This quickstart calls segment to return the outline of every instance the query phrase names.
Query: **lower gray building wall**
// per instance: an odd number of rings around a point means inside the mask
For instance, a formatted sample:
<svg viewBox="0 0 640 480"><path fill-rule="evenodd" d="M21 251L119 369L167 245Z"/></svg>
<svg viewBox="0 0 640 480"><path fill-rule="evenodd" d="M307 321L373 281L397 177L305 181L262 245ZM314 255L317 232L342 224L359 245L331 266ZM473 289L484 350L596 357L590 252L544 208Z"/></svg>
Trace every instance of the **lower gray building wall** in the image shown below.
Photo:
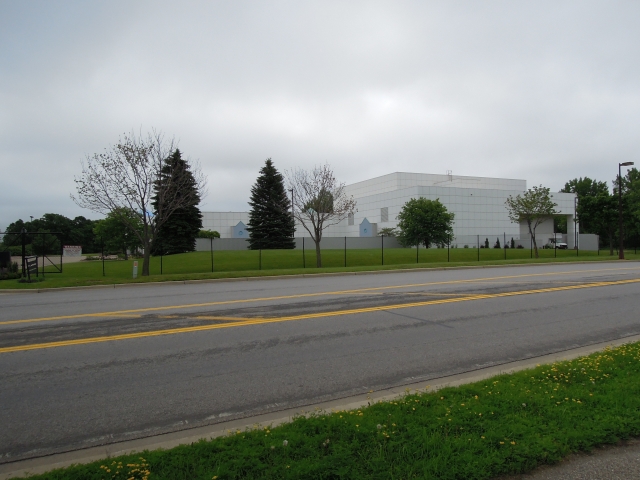
<svg viewBox="0 0 640 480"><path fill-rule="evenodd" d="M248 239L236 238L217 238L212 240L199 238L196 241L196 251L209 251L213 247L213 251L220 250L244 250L248 248ZM378 237L346 237L346 249L377 249L382 247L382 242L384 242L384 248L403 248L395 237L384 237L384 241L380 236ZM321 240L321 249L345 249L345 237L326 237ZM305 250L311 250L315 249L315 245L311 237L304 237L304 246ZM303 249L303 237L295 238L296 249Z"/></svg>
<svg viewBox="0 0 640 480"><path fill-rule="evenodd" d="M346 237L346 249L380 249L382 245L382 237ZM248 239L236 238L215 238L213 242L213 250L244 250L248 248ZM597 250L599 239L597 234L579 234L579 250ZM461 236L455 237L451 244L451 248L463 248L466 244L470 249L478 246L478 236ZM345 249L345 237L324 237L321 241L321 249ZM199 238L196 241L196 251L210 251L212 240ZM531 237L527 235L514 238L514 243L528 249L531 245ZM403 248L395 237L384 237L384 248ZM549 234L536 234L537 248L542 248L549 240ZM495 245L496 236L480 235L480 245L484 245L485 238L489 239L490 249ZM315 250L315 245L311 237L304 237L304 250ZM303 237L295 237L296 249L303 249ZM499 237L501 247L504 247L504 236ZM506 241L509 245L512 237L507 235ZM567 236L563 235L562 240L566 242Z"/></svg>
<svg viewBox="0 0 640 480"><path fill-rule="evenodd" d="M210 238L196 238L196 251L210 251L212 247L215 250L244 250L248 248L248 239L240 238L215 238L212 243Z"/></svg>
<svg viewBox="0 0 640 480"><path fill-rule="evenodd" d="M378 237L325 237L321 240L320 245L321 249L345 249L345 238L346 238L346 246L347 250L352 249L374 249L381 248L384 240L384 248L403 248L395 237L386 237L376 236ZM304 245L305 249L314 249L315 245L313 241L310 237L304 237ZM302 237L295 239L296 243L296 249L302 249Z"/></svg>

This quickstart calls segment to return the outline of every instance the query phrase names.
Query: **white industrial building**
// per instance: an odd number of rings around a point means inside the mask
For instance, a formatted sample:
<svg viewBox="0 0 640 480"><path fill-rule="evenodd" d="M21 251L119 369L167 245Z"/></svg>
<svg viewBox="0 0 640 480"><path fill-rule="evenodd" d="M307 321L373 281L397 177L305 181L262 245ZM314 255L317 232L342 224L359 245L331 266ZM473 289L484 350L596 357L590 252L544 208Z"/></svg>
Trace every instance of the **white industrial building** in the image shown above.
<svg viewBox="0 0 640 480"><path fill-rule="evenodd" d="M492 243L498 238L528 238L528 231L525 225L514 224L509 220L505 202L508 197L524 193L527 188L525 180L462 176L396 172L349 185L345 189L347 195L353 196L357 203L355 214L337 224L327 228L324 233L324 237L360 237L375 236L381 228L397 226L397 215L405 203L413 198L439 199L449 211L455 213L454 226L455 241L461 248L464 244L475 245L477 237L490 238ZM245 229L249 219L249 212L203 212L203 228L219 231L222 238L246 238L248 234ZM558 215L566 216L568 228L567 241L569 249L575 246L575 193L552 193L553 200L557 205ZM553 222L550 218L538 227L535 236L541 239L553 233ZM296 237L309 236L301 225L296 226Z"/></svg>

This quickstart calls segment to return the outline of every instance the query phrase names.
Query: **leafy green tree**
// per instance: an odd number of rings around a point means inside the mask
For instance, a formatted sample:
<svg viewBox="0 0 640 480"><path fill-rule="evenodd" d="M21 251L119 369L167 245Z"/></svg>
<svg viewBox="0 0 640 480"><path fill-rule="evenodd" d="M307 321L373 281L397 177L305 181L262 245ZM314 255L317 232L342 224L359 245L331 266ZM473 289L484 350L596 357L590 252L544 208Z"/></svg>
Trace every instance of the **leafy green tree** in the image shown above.
<svg viewBox="0 0 640 480"><path fill-rule="evenodd" d="M578 218L582 224L582 217L590 218L592 233L598 234L602 240L607 238L609 242L610 255L613 255L614 243L619 223L619 209L617 196L606 192L595 196L587 196L582 199L578 206Z"/></svg>
<svg viewBox="0 0 640 480"><path fill-rule="evenodd" d="M526 222L530 234L533 240L534 251L537 259L538 257L538 249L535 235L536 227L546 219L558 213L555 207L558 205L552 201L550 194L550 189L542 186L534 186L521 195L519 194L515 197L510 195L505 202L510 220L515 223Z"/></svg>
<svg viewBox="0 0 640 480"><path fill-rule="evenodd" d="M265 162L255 183L251 190L251 195L249 203L251 207L247 229L249 233L249 249L291 249L295 248L294 234L295 228L294 220L291 214L291 204L285 188L283 175L278 172L270 157Z"/></svg>
<svg viewBox="0 0 640 480"><path fill-rule="evenodd" d="M453 237L453 228L454 214L446 209L439 199L431 200L422 197L417 199L412 199L405 203L397 217L400 243L406 246L422 244L427 248L434 244L440 246L448 244Z"/></svg>
<svg viewBox="0 0 640 480"><path fill-rule="evenodd" d="M564 188L559 191L563 193L573 193L577 194L578 198L589 196L594 196L609 193L609 189L606 182L600 181L586 177L580 177L566 182Z"/></svg>
<svg viewBox="0 0 640 480"><path fill-rule="evenodd" d="M129 226L136 223L139 232L143 227L138 216L129 209L119 208L109 213L105 219L97 221L94 229L94 233L97 238L97 243L101 248L101 242L104 242L105 250L110 253L115 252L122 252L127 260L128 258L128 251L136 251L141 248L140 235L135 233Z"/></svg>
<svg viewBox="0 0 640 480"><path fill-rule="evenodd" d="M220 234L218 231L201 229L197 234L197 238L220 238Z"/></svg>
<svg viewBox="0 0 640 480"><path fill-rule="evenodd" d="M624 234L626 238L634 237L636 242L640 236L640 171L634 167L628 170L626 174L622 178L622 198L623 210ZM618 185L617 176L614 185L614 195L617 195Z"/></svg>
<svg viewBox="0 0 640 480"><path fill-rule="evenodd" d="M59 214L47 213L41 217L26 222L19 220L10 224L6 230L9 234L4 236L4 245L21 245L21 239L18 234L24 229L31 233L55 233L55 236L27 235L25 239L27 245L33 245L33 250L30 246L28 251L37 254L59 254L62 245L81 245L84 252L96 252L93 230L96 222L81 216L71 219Z"/></svg>
<svg viewBox="0 0 640 480"><path fill-rule="evenodd" d="M183 159L179 149L175 149L165 161L155 186L155 195L153 201L153 205L156 212L160 210L167 210L168 205L159 205L163 202L172 202L177 197L182 197L181 206L173 211L159 228L153 242L152 255L184 253L195 250L195 240L202 226L202 215L198 207L200 196L196 181L190 169L188 162Z"/></svg>
<svg viewBox="0 0 640 480"><path fill-rule="evenodd" d="M398 232L396 228L388 227L384 227L378 231L377 235L380 236L390 237L394 237L398 236Z"/></svg>
<svg viewBox="0 0 640 480"><path fill-rule="evenodd" d="M576 193L578 200L578 206L586 197L596 197L600 195L609 195L609 189L606 182L599 181L586 177L580 177L566 182L565 187L559 191L563 193ZM579 220L580 233L598 233L597 228L593 223L589 214L584 211ZM555 217L556 227L556 232L567 234L566 217Z"/></svg>

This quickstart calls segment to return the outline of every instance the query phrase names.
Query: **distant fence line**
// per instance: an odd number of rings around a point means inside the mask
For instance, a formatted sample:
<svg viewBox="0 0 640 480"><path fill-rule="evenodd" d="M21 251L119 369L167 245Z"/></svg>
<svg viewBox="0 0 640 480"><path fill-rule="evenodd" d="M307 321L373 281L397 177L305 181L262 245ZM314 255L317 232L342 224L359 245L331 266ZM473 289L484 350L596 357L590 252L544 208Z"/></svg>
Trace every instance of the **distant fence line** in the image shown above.
<svg viewBox="0 0 640 480"><path fill-rule="evenodd" d="M344 249L348 250L363 249L390 249L405 248L399 243L397 238L386 236L376 237L324 237L320 243L320 249ZM493 248L498 239L500 243L500 248L504 248L506 243L507 247L511 248L511 239L513 238L515 248L532 249L531 236L517 236L505 235L497 236L493 235L470 235L454 237L449 248L476 248L485 246L485 240L489 241L489 248ZM249 245L249 240L242 238L218 238L214 239L198 238L196 242L196 251L210 251L211 249L220 251L231 250L247 250ZM579 250L598 250L599 237L594 234L579 234L578 244ZM316 246L310 237L295 237L295 249L313 250ZM542 248L548 241L549 234L536 234L538 248Z"/></svg>

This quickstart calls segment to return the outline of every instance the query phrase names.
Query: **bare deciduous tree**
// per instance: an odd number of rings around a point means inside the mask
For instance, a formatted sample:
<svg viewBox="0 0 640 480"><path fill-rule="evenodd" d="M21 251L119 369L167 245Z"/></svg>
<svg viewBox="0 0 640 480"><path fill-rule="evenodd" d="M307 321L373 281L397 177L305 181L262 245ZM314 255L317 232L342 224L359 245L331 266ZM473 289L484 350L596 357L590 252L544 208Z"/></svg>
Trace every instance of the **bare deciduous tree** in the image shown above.
<svg viewBox="0 0 640 480"><path fill-rule="evenodd" d="M82 173L79 179L75 177L77 196L71 195L72 200L81 207L106 215L119 209L126 209L134 213L136 217L132 223L123 216L123 221L131 231L139 238L144 250L144 259L142 269L142 276L148 276L151 245L160 227L164 224L174 211L190 204L193 199L183 193L189 189L179 183L186 180L183 175L163 175L160 181L163 166L167 166L165 160L175 151L176 145L173 139L166 141L162 133L153 131L145 137L134 133L124 134L117 144L106 149L103 153L87 156L86 161L82 163ZM206 179L197 163L191 169L196 182L196 190L201 199L206 193ZM158 207L156 211L152 208L155 200Z"/></svg>
<svg viewBox="0 0 640 480"><path fill-rule="evenodd" d="M293 190L293 216L305 229L310 235L315 244L317 265L318 268L322 266L320 246L323 230L332 225L337 224L355 211L356 201L344 192L345 184L337 182L330 165L317 166L311 171L300 169L288 171L286 176L289 190Z"/></svg>

